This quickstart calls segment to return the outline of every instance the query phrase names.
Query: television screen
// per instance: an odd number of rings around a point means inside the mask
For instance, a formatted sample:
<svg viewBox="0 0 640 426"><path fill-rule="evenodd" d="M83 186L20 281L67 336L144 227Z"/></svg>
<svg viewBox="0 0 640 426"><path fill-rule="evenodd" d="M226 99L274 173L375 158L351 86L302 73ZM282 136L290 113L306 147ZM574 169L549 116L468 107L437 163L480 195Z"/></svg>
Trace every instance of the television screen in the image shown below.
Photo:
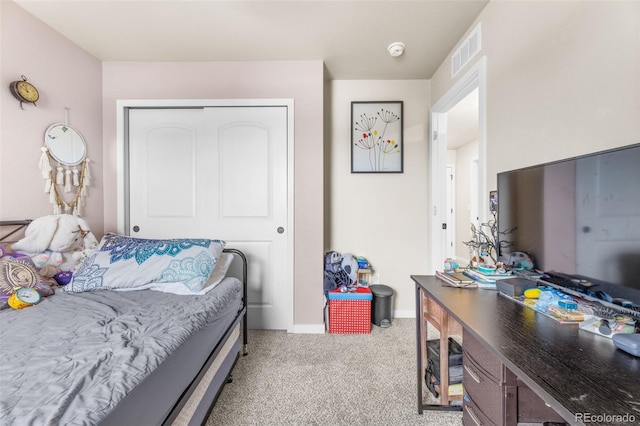
<svg viewBox="0 0 640 426"><path fill-rule="evenodd" d="M498 174L498 225L501 241L511 242L510 247L501 250L503 256L509 251L523 251L532 255L537 269L544 271L554 271L591 281L615 297L631 297L640 305L640 144ZM622 289L631 289L639 291L626 292Z"/></svg>

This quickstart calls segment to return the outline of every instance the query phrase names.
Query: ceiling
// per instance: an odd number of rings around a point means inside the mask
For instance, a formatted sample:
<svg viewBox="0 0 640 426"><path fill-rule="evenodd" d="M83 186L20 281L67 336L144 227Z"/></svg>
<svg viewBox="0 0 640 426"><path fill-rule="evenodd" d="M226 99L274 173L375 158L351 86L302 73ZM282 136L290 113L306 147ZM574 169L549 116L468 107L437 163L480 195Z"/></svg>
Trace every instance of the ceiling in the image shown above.
<svg viewBox="0 0 640 426"><path fill-rule="evenodd" d="M329 79L427 79L431 77L486 5L489 0L392 0L384 1L362 0L353 1L327 0L323 1L301 0L276 1L262 0L106 0L15 0L16 3L101 61L231 61L324 60ZM398 40L406 44L403 56L392 58L387 51L387 45Z"/></svg>

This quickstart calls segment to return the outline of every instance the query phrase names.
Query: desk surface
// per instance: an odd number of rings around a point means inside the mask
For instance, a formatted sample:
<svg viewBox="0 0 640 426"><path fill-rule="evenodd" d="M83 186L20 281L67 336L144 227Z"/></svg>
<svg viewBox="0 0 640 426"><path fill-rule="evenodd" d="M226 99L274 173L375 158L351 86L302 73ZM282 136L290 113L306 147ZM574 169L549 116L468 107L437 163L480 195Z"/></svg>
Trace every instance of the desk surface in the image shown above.
<svg viewBox="0 0 640 426"><path fill-rule="evenodd" d="M410 277L456 319L465 328L484 343L505 365L571 424L582 423L575 418L576 413L588 413L592 416L605 415L634 415L636 424L640 420L640 359L617 349L610 339L579 329L576 324L563 324L536 312L498 294L495 290L473 289L462 289L443 286L441 281L432 276L414 276ZM601 420L593 423L611 424L611 421Z"/></svg>

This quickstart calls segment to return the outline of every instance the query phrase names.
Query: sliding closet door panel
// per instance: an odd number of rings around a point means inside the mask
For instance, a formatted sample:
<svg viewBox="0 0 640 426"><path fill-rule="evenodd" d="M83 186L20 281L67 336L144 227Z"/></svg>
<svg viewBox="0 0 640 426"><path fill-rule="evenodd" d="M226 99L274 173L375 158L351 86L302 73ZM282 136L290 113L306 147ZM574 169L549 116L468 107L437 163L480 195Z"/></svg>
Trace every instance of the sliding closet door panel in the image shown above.
<svg viewBox="0 0 640 426"><path fill-rule="evenodd" d="M213 231L232 246L241 249L247 254L249 265L248 319L250 328L287 329L286 283L287 255L287 107L244 107L222 108L205 108L205 130L218 150L216 176L211 176L211 182L218 190L218 196L208 199L217 217Z"/></svg>
<svg viewBox="0 0 640 426"><path fill-rule="evenodd" d="M290 267L287 248L288 232L287 107L245 107L241 106L174 109L134 109L129 111L129 219L131 235L147 238L167 238L194 237L222 239L231 247L244 251L248 260L248 288L249 327L286 330L291 313L287 303L287 271Z"/></svg>
<svg viewBox="0 0 640 426"><path fill-rule="evenodd" d="M147 162L141 165L145 171L143 178L142 186L145 190L141 195L140 199L149 216L160 217L195 217L195 177L193 172L196 168L195 159L196 145L196 135L193 129L173 127L155 129L149 132L142 148L146 151ZM172 194L168 203L167 194Z"/></svg>
<svg viewBox="0 0 640 426"><path fill-rule="evenodd" d="M205 178L206 158L210 149L202 143L203 133L203 109L136 109L130 111L129 140L129 188L130 192L129 203L130 235L151 238L162 238L175 236L178 232L183 237L195 237L199 236L205 223L203 194L198 188L199 183Z"/></svg>
<svg viewBox="0 0 640 426"><path fill-rule="evenodd" d="M221 129L219 135L220 139L221 201L221 214L222 218L255 217L267 217L271 216L269 201L270 197L269 134L268 129L254 125L234 125ZM239 198L238 194L243 194Z"/></svg>

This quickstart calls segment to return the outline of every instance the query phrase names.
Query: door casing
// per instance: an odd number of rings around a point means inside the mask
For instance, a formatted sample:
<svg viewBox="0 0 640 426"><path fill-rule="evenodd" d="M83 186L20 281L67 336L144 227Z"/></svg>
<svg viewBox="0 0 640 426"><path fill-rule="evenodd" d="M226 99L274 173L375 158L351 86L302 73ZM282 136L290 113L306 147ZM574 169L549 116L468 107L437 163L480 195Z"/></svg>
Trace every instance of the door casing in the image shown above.
<svg viewBox="0 0 640 426"><path fill-rule="evenodd" d="M446 252L446 236L441 225L446 222L446 166L447 137L446 133L447 119L447 112L470 93L477 88L479 97L478 117L479 121L478 144L478 173L480 180L478 187L478 211L481 223L485 223L488 207L488 195L486 183L486 56L482 56L430 109L430 135L429 146L430 170L430 199L432 208L431 217L431 274L440 268Z"/></svg>
<svg viewBox="0 0 640 426"><path fill-rule="evenodd" d="M282 106L287 107L287 227L287 260L285 294L281 296L286 300L287 312L287 332L293 332L293 284L294 270L293 266L294 216L294 131L293 127L294 119L294 99L288 99L159 99L155 100L118 100L116 104L117 146L117 161L116 165L117 179L117 232L124 235L129 228L127 212L128 208L128 174L126 165L128 161L128 108L186 108L209 107L225 107Z"/></svg>

